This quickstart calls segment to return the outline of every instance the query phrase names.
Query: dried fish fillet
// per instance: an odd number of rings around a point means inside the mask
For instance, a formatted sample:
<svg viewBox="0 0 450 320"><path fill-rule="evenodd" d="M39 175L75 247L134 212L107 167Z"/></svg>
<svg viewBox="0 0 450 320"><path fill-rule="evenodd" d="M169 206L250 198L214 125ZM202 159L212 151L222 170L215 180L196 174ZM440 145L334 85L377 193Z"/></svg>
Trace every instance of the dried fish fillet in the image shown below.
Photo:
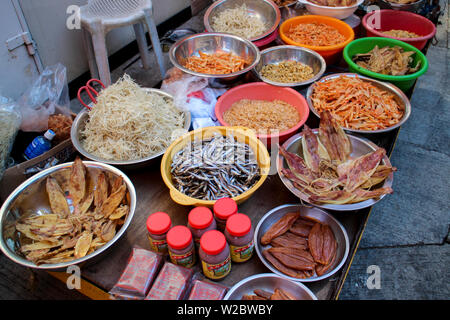
<svg viewBox="0 0 450 320"><path fill-rule="evenodd" d="M115 211L122 201L125 195L126 189L126 188L125 184L122 184L122 186L118 188L115 192L110 195L102 205L102 206L98 208L98 213L104 214L102 215L107 218Z"/></svg>
<svg viewBox="0 0 450 320"><path fill-rule="evenodd" d="M279 236L272 239L270 243L273 247L289 247L301 249L306 249L307 247L307 241L305 237L299 236L291 232L287 231L287 232ZM294 225L288 230L292 230L292 229L295 224L294 222ZM308 232L309 234L309 229Z"/></svg>
<svg viewBox="0 0 450 320"><path fill-rule="evenodd" d="M94 191L94 205L97 207L101 206L108 196L108 184L107 179L104 173L102 172L98 175L97 180L96 187Z"/></svg>
<svg viewBox="0 0 450 320"><path fill-rule="evenodd" d="M305 274L301 271L297 270L287 267L283 264L271 254L268 250L263 250L265 251L262 251L263 256L273 265L276 269L285 274L292 277L301 279L305 278Z"/></svg>
<svg viewBox="0 0 450 320"><path fill-rule="evenodd" d="M316 262L322 263L322 259L323 239L323 234L321 230L321 225L320 223L316 223L312 228L309 235L308 240L309 247L311 254Z"/></svg>
<svg viewBox="0 0 450 320"><path fill-rule="evenodd" d="M289 230L292 234L303 237L307 238L311 229L314 224L314 222L304 219L300 216L294 223Z"/></svg>
<svg viewBox="0 0 450 320"><path fill-rule="evenodd" d="M77 157L74 162L71 168L71 171L69 183L69 193L72 199L74 206L77 206L84 197L86 190L86 180L85 176L86 174L86 170L84 165L81 159Z"/></svg>
<svg viewBox="0 0 450 320"><path fill-rule="evenodd" d="M70 213L69 206L62 190L56 179L51 177L47 177L46 188L48 194L50 206L53 213L57 214L59 217L63 218L67 217Z"/></svg>
<svg viewBox="0 0 450 320"><path fill-rule="evenodd" d="M74 257L76 258L80 258L85 256L90 248L92 240L92 233L84 233L78 240L75 246Z"/></svg>
<svg viewBox="0 0 450 320"><path fill-rule="evenodd" d="M300 213L298 212L292 212L294 213L290 213L286 214L280 219L271 226L261 238L261 244L266 245L270 243L272 239L273 239L289 230L289 229L295 221L300 215Z"/></svg>

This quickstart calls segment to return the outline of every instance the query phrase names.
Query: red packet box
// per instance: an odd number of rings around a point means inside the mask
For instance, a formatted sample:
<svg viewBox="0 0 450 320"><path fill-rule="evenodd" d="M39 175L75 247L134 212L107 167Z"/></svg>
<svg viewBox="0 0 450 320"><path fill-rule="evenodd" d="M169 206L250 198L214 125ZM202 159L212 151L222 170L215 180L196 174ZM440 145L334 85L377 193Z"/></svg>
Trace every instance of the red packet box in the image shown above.
<svg viewBox="0 0 450 320"><path fill-rule="evenodd" d="M190 281L193 275L193 270L176 265L169 262L166 262L159 273L145 300L179 300L183 299L186 291L190 283Z"/></svg>

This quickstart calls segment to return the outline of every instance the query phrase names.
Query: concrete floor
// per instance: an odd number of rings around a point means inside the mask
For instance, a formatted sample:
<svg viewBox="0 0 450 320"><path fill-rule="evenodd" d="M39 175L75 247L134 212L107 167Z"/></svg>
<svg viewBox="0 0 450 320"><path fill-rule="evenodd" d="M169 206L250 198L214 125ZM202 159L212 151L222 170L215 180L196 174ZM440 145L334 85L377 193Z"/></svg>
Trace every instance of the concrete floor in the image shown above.
<svg viewBox="0 0 450 320"><path fill-rule="evenodd" d="M391 160L392 164L398 168L393 186L395 194L384 199L373 208L369 221L339 297L343 300L357 299L447 299L450 295L450 242L449 236L450 222L449 194L450 186L449 178L450 174L450 99L448 75L448 68L450 64L449 49L449 20L448 6L437 33L438 45L430 47L427 56L430 63L429 72L420 78L411 101L413 111L410 118L401 130ZM19 266L8 260L4 255L0 255L0 299L86 299L74 290L68 291L65 285L43 272L36 272ZM156 64L148 71L143 71L140 65L139 56L135 56L111 73L113 82L125 72L143 86L154 87L161 79L160 75L150 70L158 70ZM380 287L369 289L372 277L372 266L378 266ZM203 26L201 18L196 17L184 25L201 32ZM73 111L80 111L80 104L75 99L72 104ZM172 67L166 53L165 61L167 68Z"/></svg>

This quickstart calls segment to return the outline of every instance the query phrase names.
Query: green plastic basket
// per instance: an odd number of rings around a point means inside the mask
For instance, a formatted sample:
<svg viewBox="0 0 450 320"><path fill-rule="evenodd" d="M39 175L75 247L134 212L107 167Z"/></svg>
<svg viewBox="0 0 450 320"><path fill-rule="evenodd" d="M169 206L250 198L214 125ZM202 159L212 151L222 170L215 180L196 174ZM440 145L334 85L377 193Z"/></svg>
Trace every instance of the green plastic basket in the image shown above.
<svg viewBox="0 0 450 320"><path fill-rule="evenodd" d="M428 69L428 60L422 52L413 46L399 40L379 37L367 37L355 40L349 43L344 49L343 56L348 65L350 72L361 74L378 80L389 82L397 86L403 91L408 91L414 84L417 78L424 74ZM372 50L377 44L379 48L398 46L403 48L407 51L414 51L413 59L413 65L420 61L421 65L420 69L416 72L412 74L399 76L386 75L373 72L359 66L351 60L355 54L366 53Z"/></svg>

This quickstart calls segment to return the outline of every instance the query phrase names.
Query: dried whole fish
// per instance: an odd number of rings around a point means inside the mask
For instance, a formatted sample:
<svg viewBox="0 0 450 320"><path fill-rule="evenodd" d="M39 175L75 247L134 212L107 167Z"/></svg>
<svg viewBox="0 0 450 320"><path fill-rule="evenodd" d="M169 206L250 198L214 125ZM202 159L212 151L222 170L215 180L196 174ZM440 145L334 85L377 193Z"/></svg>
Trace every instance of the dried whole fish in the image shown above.
<svg viewBox="0 0 450 320"><path fill-rule="evenodd" d="M249 145L236 141L233 135L224 136L217 134L211 138L200 141L197 140L190 143L174 155L171 166L171 173L174 186L182 193L190 197L203 200L216 200L225 197L235 197L249 190L260 179L260 169L253 151Z"/></svg>
<svg viewBox="0 0 450 320"><path fill-rule="evenodd" d="M65 186L68 192L67 197L72 199L73 208L72 212L63 190L57 179L49 176L46 181L46 188L52 213L40 215L25 215L15 223L15 236L18 240L18 251L27 259L38 265L43 264L53 264L71 261L86 256L104 245L113 238L126 218L129 211L129 201L126 195L127 188L121 177L115 178L111 184L111 191L109 192L108 176L103 172L98 173L96 178L94 173L99 171L89 172L81 160L77 159L71 169L69 177Z"/></svg>
<svg viewBox="0 0 450 320"><path fill-rule="evenodd" d="M297 154L289 152L280 145L279 149L280 153L287 162L288 168L281 168L281 174L292 182L295 188L305 195L311 203L342 204L356 203L370 199L378 198L385 194L389 194L394 191L390 188L375 188L381 183L388 178L390 174L397 169L382 163L382 159L386 156L386 151L381 148L356 158L351 158L352 146L348 137L330 112L323 112L320 117L321 119L317 136L306 125L302 132L302 149L299 153L303 153L303 158Z"/></svg>

